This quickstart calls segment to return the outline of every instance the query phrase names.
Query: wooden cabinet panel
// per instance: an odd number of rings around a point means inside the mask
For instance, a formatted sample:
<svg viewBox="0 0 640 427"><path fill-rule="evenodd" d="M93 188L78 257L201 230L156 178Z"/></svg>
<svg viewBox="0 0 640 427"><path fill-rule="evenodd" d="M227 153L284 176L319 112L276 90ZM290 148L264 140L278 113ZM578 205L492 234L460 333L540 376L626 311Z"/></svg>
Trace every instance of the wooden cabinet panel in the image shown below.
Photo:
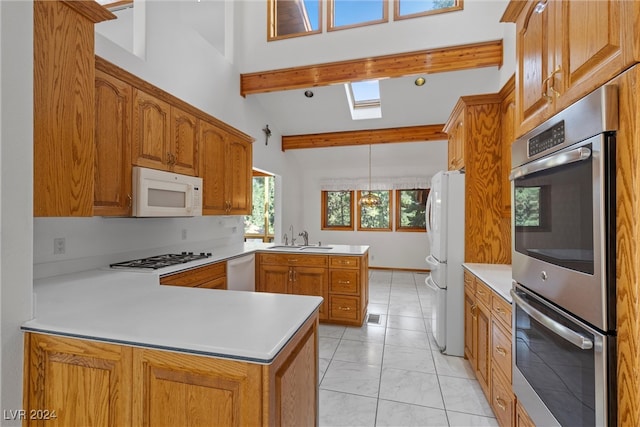
<svg viewBox="0 0 640 427"><path fill-rule="evenodd" d="M492 297L492 317L501 323L502 325L509 334L511 333L512 316L511 305L500 296L493 294Z"/></svg>
<svg viewBox="0 0 640 427"><path fill-rule="evenodd" d="M528 414L524 408L519 401L516 402L515 423L515 427L536 427L535 423L531 420Z"/></svg>
<svg viewBox="0 0 640 427"><path fill-rule="evenodd" d="M93 214L103 216L127 216L131 214L132 192L131 141L132 86L100 70L96 70L95 85L95 166Z"/></svg>
<svg viewBox="0 0 640 427"><path fill-rule="evenodd" d="M345 320L350 321L358 321L359 317L358 302L358 298L353 297L330 295L329 297L330 313L329 315L331 319Z"/></svg>
<svg viewBox="0 0 640 427"><path fill-rule="evenodd" d="M321 255L304 255L296 253L260 253L260 262L267 264L284 264L292 266L327 266L327 256Z"/></svg>
<svg viewBox="0 0 640 427"><path fill-rule="evenodd" d="M138 89L133 90L133 137L132 164L134 165L162 170L168 170L167 164L170 160L169 155L170 127L171 129L170 107L168 103Z"/></svg>
<svg viewBox="0 0 640 427"><path fill-rule="evenodd" d="M329 259L329 264L331 268L351 268L356 269L360 268L360 257L350 256L331 256Z"/></svg>
<svg viewBox="0 0 640 427"><path fill-rule="evenodd" d="M281 293L285 294L289 292L289 283L292 273L288 265L273 265L265 264L260 266L258 274L259 280L257 290L262 292Z"/></svg>
<svg viewBox="0 0 640 427"><path fill-rule="evenodd" d="M94 35L94 23L115 17L99 5L89 2L83 7L76 7L75 2L49 1L34 1L33 6L34 32L33 37L33 58L34 62L33 85L33 163L34 167L33 202L34 216L93 216L95 150L94 141L95 112Z"/></svg>
<svg viewBox="0 0 640 427"><path fill-rule="evenodd" d="M495 367L492 369L491 388L491 405L499 425L502 427L510 427L514 425L514 419L516 399L512 391L511 383L506 381Z"/></svg>
<svg viewBox="0 0 640 427"><path fill-rule="evenodd" d="M173 172L197 177L199 164L198 151L198 121L195 116L176 107L171 106L171 134L171 138L168 150L169 156L169 167Z"/></svg>
<svg viewBox="0 0 640 427"><path fill-rule="evenodd" d="M509 179L511 168L512 159L511 146L515 139L515 116L516 112L515 103L515 79L513 76L505 85L501 91L503 98L501 105L501 173L501 202L502 216L510 220L511 216L511 183Z"/></svg>
<svg viewBox="0 0 640 427"><path fill-rule="evenodd" d="M132 396L131 380L132 370L132 349L115 345L35 334L27 334L25 340L25 376L29 379L25 383L25 400L27 415L31 411L46 410L55 415L55 419L46 420L26 419L24 425L59 426L82 425L118 427L123 426L131 426Z"/></svg>
<svg viewBox="0 0 640 427"><path fill-rule="evenodd" d="M491 359L495 366L505 378L509 384L511 384L512 378L512 358L511 335L500 326L499 322L492 318L491 331Z"/></svg>
<svg viewBox="0 0 640 427"><path fill-rule="evenodd" d="M234 215L251 214L252 204L252 142L241 140L232 135L229 139L227 153L227 161L228 171L225 178L228 185L227 194L227 198L229 202L229 207L228 214Z"/></svg>
<svg viewBox="0 0 640 427"><path fill-rule="evenodd" d="M220 262L161 277L160 282L161 285L166 285L192 287L196 287L226 289L226 261Z"/></svg>
<svg viewBox="0 0 640 427"><path fill-rule="evenodd" d="M480 280L476 278L475 281L475 290L476 302L483 304L487 308L491 307L491 298L492 292L490 288Z"/></svg>
<svg viewBox="0 0 640 427"><path fill-rule="evenodd" d="M234 361L148 349L134 349L133 394L138 397L140 404L134 406L133 417L133 424L140 426L164 426L185 425L200 426L223 425L260 425L262 420L262 409L259 397L262 393L261 380L262 369L260 365Z"/></svg>
<svg viewBox="0 0 640 427"><path fill-rule="evenodd" d="M322 267L312 267L296 266L291 268L291 277L289 293L300 295L321 296L324 300L319 310L320 319L323 320L327 318L327 306L326 302L328 298L327 269Z"/></svg>
<svg viewBox="0 0 640 427"><path fill-rule="evenodd" d="M464 354L471 364L475 371L476 361L475 348L476 348L474 331L475 305L474 289L465 283L464 302L464 319L465 325Z"/></svg>
<svg viewBox="0 0 640 427"><path fill-rule="evenodd" d="M490 312L481 304L476 304L476 308L474 311L475 316L476 356L477 363L476 370L476 375L479 383L488 398L490 393L491 357L491 348L490 344L491 334L491 327Z"/></svg>

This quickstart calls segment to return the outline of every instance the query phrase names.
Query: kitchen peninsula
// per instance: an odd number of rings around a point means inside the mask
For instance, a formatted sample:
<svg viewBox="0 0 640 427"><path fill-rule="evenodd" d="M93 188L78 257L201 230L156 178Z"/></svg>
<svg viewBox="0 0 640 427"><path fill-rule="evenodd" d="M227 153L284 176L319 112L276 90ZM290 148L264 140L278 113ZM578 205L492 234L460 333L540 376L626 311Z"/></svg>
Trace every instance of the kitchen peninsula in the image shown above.
<svg viewBox="0 0 640 427"><path fill-rule="evenodd" d="M38 281L35 285L35 318L25 323L25 403L28 410L45 408L54 415L60 425L82 425L90 419L115 420L116 425L208 424L243 425L315 424L317 419L318 347L317 337L319 297L160 286L157 274L103 269L65 275Z"/></svg>

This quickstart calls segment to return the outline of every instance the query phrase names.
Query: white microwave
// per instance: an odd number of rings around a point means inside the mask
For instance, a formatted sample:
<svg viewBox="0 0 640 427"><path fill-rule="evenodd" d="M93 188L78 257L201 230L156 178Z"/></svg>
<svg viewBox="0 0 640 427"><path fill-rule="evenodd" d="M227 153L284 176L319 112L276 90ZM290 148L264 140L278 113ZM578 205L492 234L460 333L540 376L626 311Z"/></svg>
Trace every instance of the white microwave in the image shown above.
<svg viewBox="0 0 640 427"><path fill-rule="evenodd" d="M186 217L202 215L202 178L178 174L134 166L133 171L133 195L132 216L137 217Z"/></svg>

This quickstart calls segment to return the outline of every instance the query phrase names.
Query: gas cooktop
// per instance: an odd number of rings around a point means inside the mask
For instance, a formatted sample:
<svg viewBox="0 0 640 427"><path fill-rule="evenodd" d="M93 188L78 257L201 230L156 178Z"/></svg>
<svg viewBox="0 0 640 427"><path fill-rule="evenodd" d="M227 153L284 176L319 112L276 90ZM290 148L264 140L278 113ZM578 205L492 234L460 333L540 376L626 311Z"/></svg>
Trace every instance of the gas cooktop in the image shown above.
<svg viewBox="0 0 640 427"><path fill-rule="evenodd" d="M183 252L180 254L166 254L128 261L110 264L110 268L147 269L158 269L179 264L183 264L193 261L211 257L213 253L205 253L195 254L192 252Z"/></svg>

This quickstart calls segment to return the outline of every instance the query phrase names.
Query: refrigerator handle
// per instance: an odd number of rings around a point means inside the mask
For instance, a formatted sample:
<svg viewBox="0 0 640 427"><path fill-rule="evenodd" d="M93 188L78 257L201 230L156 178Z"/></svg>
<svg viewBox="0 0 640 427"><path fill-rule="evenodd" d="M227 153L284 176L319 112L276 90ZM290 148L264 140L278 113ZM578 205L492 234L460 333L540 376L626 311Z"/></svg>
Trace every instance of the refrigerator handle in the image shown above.
<svg viewBox="0 0 640 427"><path fill-rule="evenodd" d="M428 237L431 243L431 238L430 234L432 229L431 224L432 212L432 191L429 191L428 197L427 199L425 212L426 218L426 230Z"/></svg>
<svg viewBox="0 0 640 427"><path fill-rule="evenodd" d="M430 265L431 269L432 270L436 270L439 266L440 263L431 255L428 255L425 259L426 263Z"/></svg>
<svg viewBox="0 0 640 427"><path fill-rule="evenodd" d="M436 291L441 291L441 289L436 285L431 276L429 274L425 280L425 284L430 288Z"/></svg>

